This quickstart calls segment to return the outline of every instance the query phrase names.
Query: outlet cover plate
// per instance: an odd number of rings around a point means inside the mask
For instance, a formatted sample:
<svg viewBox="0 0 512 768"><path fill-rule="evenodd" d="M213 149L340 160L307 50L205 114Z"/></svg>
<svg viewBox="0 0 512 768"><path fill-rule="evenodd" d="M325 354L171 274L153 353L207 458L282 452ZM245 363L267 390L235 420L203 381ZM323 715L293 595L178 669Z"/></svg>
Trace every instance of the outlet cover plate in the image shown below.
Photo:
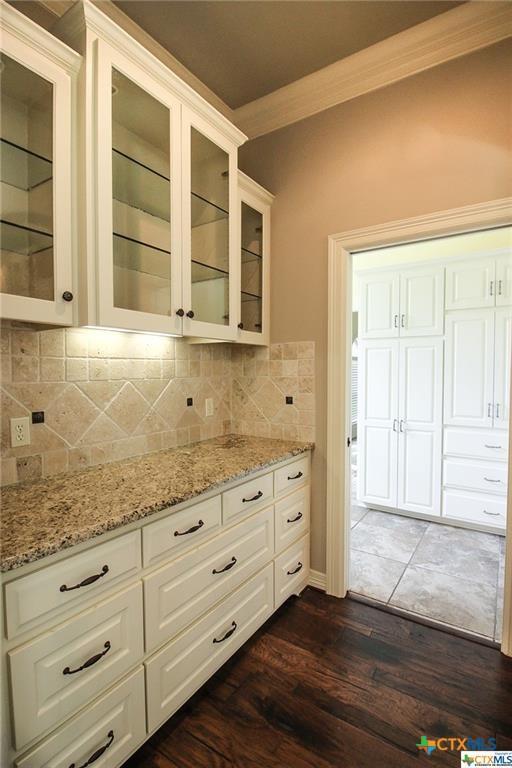
<svg viewBox="0 0 512 768"><path fill-rule="evenodd" d="M11 447L18 447L30 444L30 428L29 417L20 417L18 418L12 418L10 421L11 443Z"/></svg>

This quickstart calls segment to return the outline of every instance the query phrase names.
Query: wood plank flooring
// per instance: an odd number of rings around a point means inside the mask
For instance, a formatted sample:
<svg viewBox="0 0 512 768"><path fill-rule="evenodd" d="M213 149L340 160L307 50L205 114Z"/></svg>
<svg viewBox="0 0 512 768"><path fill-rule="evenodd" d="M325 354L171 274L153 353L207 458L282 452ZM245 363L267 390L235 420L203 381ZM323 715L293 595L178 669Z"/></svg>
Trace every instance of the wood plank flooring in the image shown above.
<svg viewBox="0 0 512 768"><path fill-rule="evenodd" d="M416 745L423 733L429 737L496 737L499 749L512 749L512 660L492 649L348 599L338 600L308 587L301 598L291 598L219 672L125 764L124 768L375 768L409 768L415 766L460 766L459 752L418 753Z"/></svg>

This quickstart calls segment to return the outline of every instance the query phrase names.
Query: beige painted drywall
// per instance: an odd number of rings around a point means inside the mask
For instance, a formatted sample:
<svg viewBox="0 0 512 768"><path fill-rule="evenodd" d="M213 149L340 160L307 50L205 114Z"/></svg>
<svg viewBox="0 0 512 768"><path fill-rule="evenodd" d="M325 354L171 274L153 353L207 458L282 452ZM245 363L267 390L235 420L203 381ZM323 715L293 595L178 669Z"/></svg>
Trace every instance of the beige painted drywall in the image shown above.
<svg viewBox="0 0 512 768"><path fill-rule="evenodd" d="M512 40L501 43L341 105L296 124L252 141L240 149L240 167L277 195L272 212L271 328L273 341L316 340L316 362L317 444L313 462L312 568L325 571L326 407L327 285L327 235L356 228L512 195L511 104Z"/></svg>

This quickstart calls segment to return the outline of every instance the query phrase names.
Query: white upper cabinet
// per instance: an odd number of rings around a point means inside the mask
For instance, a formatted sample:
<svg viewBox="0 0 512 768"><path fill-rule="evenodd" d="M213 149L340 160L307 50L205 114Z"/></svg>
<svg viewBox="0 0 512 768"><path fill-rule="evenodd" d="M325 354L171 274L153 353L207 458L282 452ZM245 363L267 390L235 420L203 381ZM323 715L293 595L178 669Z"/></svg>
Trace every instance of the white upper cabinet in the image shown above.
<svg viewBox="0 0 512 768"><path fill-rule="evenodd" d="M382 338L443 335L444 303L444 268L437 266L423 266L399 270L368 271L359 273L360 290L359 325L361 338Z"/></svg>
<svg viewBox="0 0 512 768"><path fill-rule="evenodd" d="M512 305L512 251L496 258L496 306Z"/></svg>
<svg viewBox="0 0 512 768"><path fill-rule="evenodd" d="M508 429L510 417L510 385L512 338L512 308L495 310L495 338L494 371L494 402L493 415L495 428Z"/></svg>
<svg viewBox="0 0 512 768"><path fill-rule="evenodd" d="M512 304L512 255L508 253L494 257L476 258L453 262L446 267L446 310L482 308L507 305Z"/></svg>
<svg viewBox="0 0 512 768"><path fill-rule="evenodd" d="M74 201L75 197L74 152L73 138L76 78L80 65L81 57L9 5L2 3L0 8L1 56L1 106L0 157L1 220L0 287L1 313L4 318L71 326L74 318L74 303L73 262L75 250Z"/></svg>
<svg viewBox="0 0 512 768"><path fill-rule="evenodd" d="M239 171L238 176L239 233L240 239L239 255L240 261L240 282L238 304L238 341L253 344L268 345L270 332L270 212L273 196L261 186Z"/></svg>

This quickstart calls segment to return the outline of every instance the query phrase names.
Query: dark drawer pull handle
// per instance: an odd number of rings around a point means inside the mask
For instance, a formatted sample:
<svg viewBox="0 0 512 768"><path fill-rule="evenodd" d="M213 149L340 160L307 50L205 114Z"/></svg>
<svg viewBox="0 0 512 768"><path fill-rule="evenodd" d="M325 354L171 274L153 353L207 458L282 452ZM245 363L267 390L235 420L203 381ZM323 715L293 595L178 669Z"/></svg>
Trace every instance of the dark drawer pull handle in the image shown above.
<svg viewBox="0 0 512 768"><path fill-rule="evenodd" d="M65 584L60 586L60 592L65 592L74 590L83 587L88 586L101 578L106 575L109 571L108 565L104 565L100 573L88 577L79 583L71 587L67 587Z"/></svg>
<svg viewBox="0 0 512 768"><path fill-rule="evenodd" d="M287 519L287 523L292 523L296 522L302 518L303 516L301 512L300 511L296 517L291 519Z"/></svg>
<svg viewBox="0 0 512 768"><path fill-rule="evenodd" d="M485 509L484 508L483 513L489 516L500 516L501 513L499 512L491 512Z"/></svg>
<svg viewBox="0 0 512 768"><path fill-rule="evenodd" d="M237 628L237 624L233 620L231 628L227 631L223 637L219 639L215 638L213 639L213 643L219 643L223 642L233 635L233 634Z"/></svg>
<svg viewBox="0 0 512 768"><path fill-rule="evenodd" d="M302 569L303 565L301 562L299 562L297 567L293 570L291 571L287 571L287 575L293 575L297 573Z"/></svg>
<svg viewBox="0 0 512 768"><path fill-rule="evenodd" d="M484 444L486 448L491 449L502 449L502 446L500 445L496 445Z"/></svg>
<svg viewBox="0 0 512 768"><path fill-rule="evenodd" d="M188 530L180 532L178 531L174 531L174 536L181 536L190 534L195 532L204 526L204 522L200 519L197 524L188 529Z"/></svg>
<svg viewBox="0 0 512 768"><path fill-rule="evenodd" d="M111 729L107 735L108 742L104 745L96 750L83 765L78 768L86 768L91 765L98 760L111 745L114 740L114 733ZM68 768L75 768L75 763L72 763Z"/></svg>
<svg viewBox="0 0 512 768"><path fill-rule="evenodd" d="M250 498L244 498L243 497L242 502L246 503L247 502L251 502L257 500L263 496L263 492L261 491L259 491L254 497Z"/></svg>
<svg viewBox="0 0 512 768"><path fill-rule="evenodd" d="M295 475L293 476L288 476L287 478L289 481L298 479L302 477L304 472L300 471Z"/></svg>
<svg viewBox="0 0 512 768"><path fill-rule="evenodd" d="M68 675L77 673L94 665L109 651L111 647L111 643L107 640L104 645L104 650L96 654L91 657L80 667L76 669L72 670L68 667L64 668L63 673L64 675Z"/></svg>
<svg viewBox="0 0 512 768"><path fill-rule="evenodd" d="M218 569L213 569L211 574L219 574L227 571L231 569L237 563L237 559L233 555L230 562L221 569L217 570Z"/></svg>
<svg viewBox="0 0 512 768"><path fill-rule="evenodd" d="M484 480L488 482L496 483L500 483L502 481L499 479L495 479L484 477Z"/></svg>

